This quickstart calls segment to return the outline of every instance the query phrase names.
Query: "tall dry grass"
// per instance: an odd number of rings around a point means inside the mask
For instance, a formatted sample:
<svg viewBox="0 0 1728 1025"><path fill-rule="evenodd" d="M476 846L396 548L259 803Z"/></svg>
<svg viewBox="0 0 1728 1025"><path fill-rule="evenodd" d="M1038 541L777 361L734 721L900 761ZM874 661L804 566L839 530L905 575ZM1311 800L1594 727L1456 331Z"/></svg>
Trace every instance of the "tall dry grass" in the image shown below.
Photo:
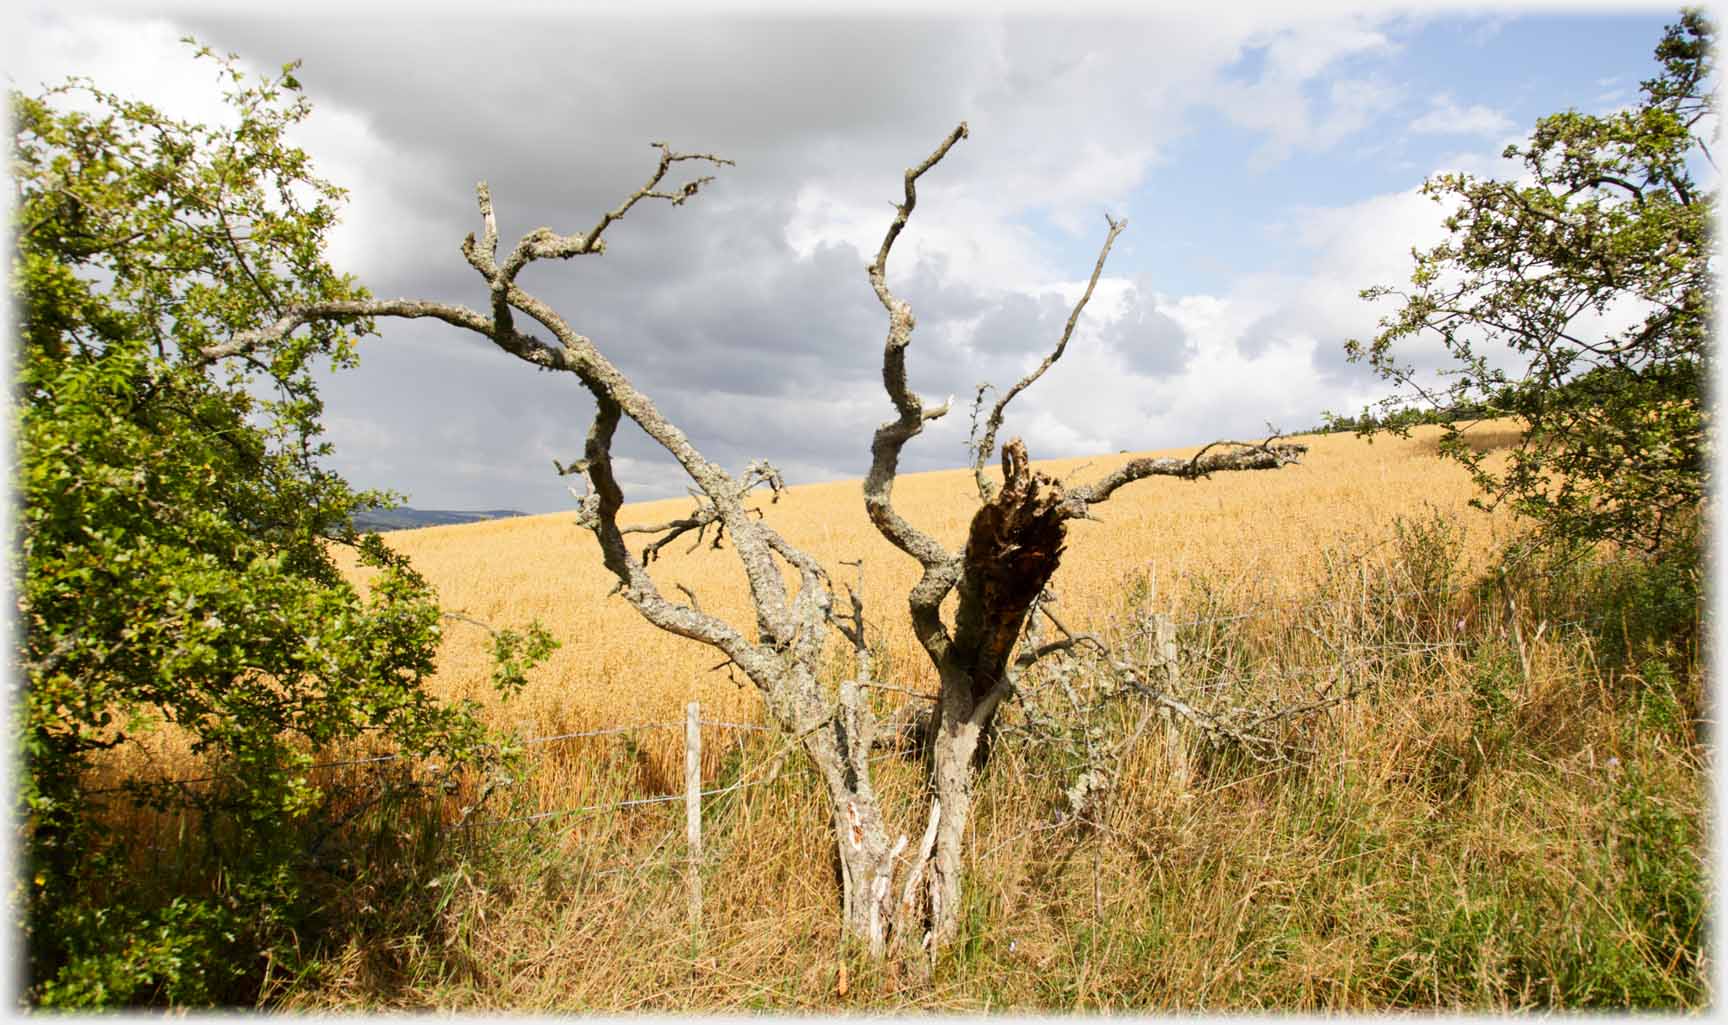
<svg viewBox="0 0 1728 1025"><path fill-rule="evenodd" d="M1089 820L1055 821L1074 760L1025 731L1018 706L979 791L961 936L928 981L860 958L841 944L829 830L819 784L796 760L770 781L732 793L708 809L703 930L687 924L678 806L491 829L460 856L433 863L394 892L433 894L331 956L324 973L282 993L288 1006L672 1011L1069 1009L1334 1011L1403 1008L1500 1011L1544 1007L1698 1007L1708 999L1703 945L1701 687L1691 608L1674 608L1659 588L1626 591L1608 571L1558 570L1517 583L1518 630L1498 588L1475 586L1489 524L1430 513L1405 516L1382 529L1311 540L1306 560L1276 578L1249 568L1168 579L1155 592L1141 575L1091 605L1092 624L1129 647L1146 612L1182 607L1185 693L1245 704L1291 702L1325 683L1358 687L1358 698L1286 724L1288 760L1270 764L1184 740L1186 775L1176 772L1170 736L1157 728L1133 736L1108 799ZM884 756L880 788L909 830L921 780L917 764ZM775 744L756 735L721 761L714 784L752 777ZM1125 705L1105 725L1105 739L1124 739L1139 710ZM1036 697L1062 685L1056 670L1028 684ZM592 753L599 764L619 764L619 750ZM1083 690L1097 682L1073 672L1067 685Z"/></svg>
<svg viewBox="0 0 1728 1025"><path fill-rule="evenodd" d="M1277 726L1286 760L1269 765L1186 737L1180 774L1169 732L1131 730L1140 708L1123 702L1103 720L1103 742L1126 742L1109 796L1090 819L1057 821L1063 790L1080 767L1073 754L1031 731L1019 705L979 790L961 935L928 982L858 957L841 943L830 829L820 787L795 753L771 773L781 737L712 726L704 734L706 786L748 785L706 803L703 929L688 927L681 805L603 806L678 788L679 731L667 728L531 746L519 777L478 804L478 780L448 798L380 804L356 818L322 890L328 938L300 977L272 979L267 998L292 1009L639 1010L942 1010L1084 1008L1175 1010L1702 1006L1708 954L1702 947L1703 681L1690 607L1587 563L1509 581L1518 611L1480 577L1517 524L1469 509L1470 482L1434 452L1431 429L1407 441L1315 436L1302 466L1193 483L1154 479L1125 490L1074 531L1055 588L1064 620L1132 647L1149 612L1179 621L1185 695L1197 703L1285 706L1352 689L1358 697ZM755 694L715 670L709 650L656 631L614 596L592 540L566 513L390 534L453 609L504 626L541 618L565 644L520 697L501 704L488 692L483 630L450 624L435 689L481 701L494 723L530 736L680 719L685 700L700 699L706 718L755 721ZM856 481L796 487L765 514L790 539L832 567L859 557L886 676L913 690L932 684L902 622L914 570L866 521ZM665 590L681 582L735 623L750 622L744 585L731 552L671 547L654 571ZM908 474L895 491L899 509L947 543L958 544L975 501L966 473ZM888 811L911 833L923 769L887 751L876 764ZM1102 685L1095 668L1076 664L1028 682L1034 704ZM1130 455L1042 464L1047 471L1086 481ZM688 506L678 501L631 506L628 522L664 521ZM1482 444L1511 441L1510 428L1483 426ZM373 769L340 776L364 795Z"/></svg>

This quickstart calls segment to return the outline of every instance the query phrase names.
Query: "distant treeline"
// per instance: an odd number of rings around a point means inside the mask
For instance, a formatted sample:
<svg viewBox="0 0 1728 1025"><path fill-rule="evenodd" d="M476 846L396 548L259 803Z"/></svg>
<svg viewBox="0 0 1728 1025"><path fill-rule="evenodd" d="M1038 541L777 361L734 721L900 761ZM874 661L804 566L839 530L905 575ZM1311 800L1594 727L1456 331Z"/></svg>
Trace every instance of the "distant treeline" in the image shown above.
<svg viewBox="0 0 1728 1025"><path fill-rule="evenodd" d="M1464 420L1482 420L1515 415L1520 411L1518 395L1513 387L1506 386L1491 396L1480 399L1460 401L1438 408L1406 407L1375 412L1369 408L1354 416L1323 412L1323 424L1313 429L1312 433L1361 432L1390 429L1427 424L1444 424Z"/></svg>
<svg viewBox="0 0 1728 1025"><path fill-rule="evenodd" d="M478 522L492 519L522 516L523 512L515 510L454 511L446 510L422 510L405 507L390 509L372 509L357 513L353 519L355 528L360 531L382 532L431 526Z"/></svg>

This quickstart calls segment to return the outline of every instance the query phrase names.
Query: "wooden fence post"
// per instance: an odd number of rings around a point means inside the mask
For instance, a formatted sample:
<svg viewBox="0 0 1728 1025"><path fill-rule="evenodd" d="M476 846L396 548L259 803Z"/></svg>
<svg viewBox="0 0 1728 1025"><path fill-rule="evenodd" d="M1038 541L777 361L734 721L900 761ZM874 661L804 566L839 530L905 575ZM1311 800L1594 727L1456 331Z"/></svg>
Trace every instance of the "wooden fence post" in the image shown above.
<svg viewBox="0 0 1728 1025"><path fill-rule="evenodd" d="M701 833L701 779L699 702L693 700L687 704L685 738L685 793L690 925L693 935L700 928L702 900L700 862L702 854Z"/></svg>
<svg viewBox="0 0 1728 1025"><path fill-rule="evenodd" d="M1174 624L1170 616L1160 613L1153 613L1152 618L1153 647L1163 675L1162 685L1165 692L1174 696L1179 688L1178 650ZM1177 790L1186 794L1190 783L1190 774L1185 739L1176 721L1175 715L1168 708L1163 712L1166 745L1172 779Z"/></svg>

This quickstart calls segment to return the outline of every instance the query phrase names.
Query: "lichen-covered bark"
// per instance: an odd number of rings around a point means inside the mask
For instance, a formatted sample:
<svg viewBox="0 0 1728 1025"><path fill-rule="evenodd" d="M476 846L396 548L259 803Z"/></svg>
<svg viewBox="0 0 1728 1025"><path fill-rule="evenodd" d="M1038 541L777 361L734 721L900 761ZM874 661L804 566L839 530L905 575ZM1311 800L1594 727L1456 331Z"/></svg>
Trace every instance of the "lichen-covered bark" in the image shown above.
<svg viewBox="0 0 1728 1025"><path fill-rule="evenodd" d="M812 734L805 747L822 774L829 796L842 879L842 917L847 933L864 944L874 957L884 955L896 912L892 891L897 858L908 843L904 834L891 843L869 771L870 724L860 716L860 705L845 695L831 728Z"/></svg>

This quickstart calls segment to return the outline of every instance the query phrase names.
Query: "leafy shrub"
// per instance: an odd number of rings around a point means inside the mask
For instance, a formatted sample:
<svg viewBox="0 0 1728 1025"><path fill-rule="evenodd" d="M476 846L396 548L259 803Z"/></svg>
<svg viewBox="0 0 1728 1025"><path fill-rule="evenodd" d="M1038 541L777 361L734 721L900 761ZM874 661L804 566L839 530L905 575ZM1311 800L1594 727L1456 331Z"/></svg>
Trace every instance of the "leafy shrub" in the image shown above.
<svg viewBox="0 0 1728 1025"><path fill-rule="evenodd" d="M309 771L319 753L366 740L455 761L480 754L488 738L469 707L441 705L425 691L441 629L434 590L375 535L355 536L352 515L386 497L357 491L324 468L315 363L351 364L354 344L345 327L318 325L306 334L224 362L211 349L271 322L294 303L364 295L322 257L341 191L318 178L284 135L310 111L290 67L252 84L230 58L220 61L235 119L218 127L186 123L77 79L34 99L11 94L16 215L11 283L19 330L15 416L21 508L14 576L23 693L15 728L26 766L22 781L25 928L31 999L52 1003L245 1001L261 962L290 953L301 908L302 837L332 810ZM170 871L140 874L141 853L113 828L123 813L92 792L103 754L155 735L185 745L215 779L208 786L131 789L150 808L192 830ZM538 628L497 635L498 682L510 688L552 645ZM365 594L342 578L330 551L349 545L372 575ZM55 109L72 95L86 110Z"/></svg>

